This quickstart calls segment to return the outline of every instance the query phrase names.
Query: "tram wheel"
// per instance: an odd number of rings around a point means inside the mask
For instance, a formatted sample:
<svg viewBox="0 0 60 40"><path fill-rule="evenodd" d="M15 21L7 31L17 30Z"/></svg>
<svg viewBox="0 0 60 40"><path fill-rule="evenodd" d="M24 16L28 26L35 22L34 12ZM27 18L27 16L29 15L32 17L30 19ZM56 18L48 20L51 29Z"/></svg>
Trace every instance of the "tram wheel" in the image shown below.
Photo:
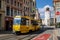
<svg viewBox="0 0 60 40"><path fill-rule="evenodd" d="M32 30L28 31L31 32L32 32Z"/></svg>
<svg viewBox="0 0 60 40"><path fill-rule="evenodd" d="M20 35L20 31L16 31L15 33L16 35Z"/></svg>

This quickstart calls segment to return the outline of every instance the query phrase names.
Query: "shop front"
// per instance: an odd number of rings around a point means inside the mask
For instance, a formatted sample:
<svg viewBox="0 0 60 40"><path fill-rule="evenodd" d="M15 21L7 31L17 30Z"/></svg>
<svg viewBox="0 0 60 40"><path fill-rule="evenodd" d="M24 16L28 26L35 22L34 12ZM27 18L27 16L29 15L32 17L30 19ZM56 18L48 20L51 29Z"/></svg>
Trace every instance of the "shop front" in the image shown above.
<svg viewBox="0 0 60 40"><path fill-rule="evenodd" d="M13 21L13 17L5 17L5 30L8 31L12 31Z"/></svg>

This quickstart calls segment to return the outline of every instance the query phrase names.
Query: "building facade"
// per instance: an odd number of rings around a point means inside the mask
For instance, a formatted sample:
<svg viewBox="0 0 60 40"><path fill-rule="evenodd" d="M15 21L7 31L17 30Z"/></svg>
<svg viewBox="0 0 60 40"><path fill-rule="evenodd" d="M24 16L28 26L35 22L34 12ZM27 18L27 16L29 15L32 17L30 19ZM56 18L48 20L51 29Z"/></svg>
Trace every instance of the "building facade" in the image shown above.
<svg viewBox="0 0 60 40"><path fill-rule="evenodd" d="M6 30L12 30L13 21L13 17L17 15L25 16L29 16L33 17L34 14L35 16L36 11L35 13L36 1L34 0L0 0L0 23L1 21L0 25L1 29Z"/></svg>
<svg viewBox="0 0 60 40"><path fill-rule="evenodd" d="M39 14L38 9L36 9L35 19L38 20L40 20L40 12Z"/></svg>
<svg viewBox="0 0 60 40"><path fill-rule="evenodd" d="M60 0L55 0L53 1L54 5L55 13L58 13L56 12L60 12ZM60 15L57 15L55 14L55 17L54 20L56 26L56 23L60 22Z"/></svg>
<svg viewBox="0 0 60 40"><path fill-rule="evenodd" d="M5 19L4 21L5 15L5 7L4 9L5 5L5 2L2 0L0 0L0 30L4 29Z"/></svg>

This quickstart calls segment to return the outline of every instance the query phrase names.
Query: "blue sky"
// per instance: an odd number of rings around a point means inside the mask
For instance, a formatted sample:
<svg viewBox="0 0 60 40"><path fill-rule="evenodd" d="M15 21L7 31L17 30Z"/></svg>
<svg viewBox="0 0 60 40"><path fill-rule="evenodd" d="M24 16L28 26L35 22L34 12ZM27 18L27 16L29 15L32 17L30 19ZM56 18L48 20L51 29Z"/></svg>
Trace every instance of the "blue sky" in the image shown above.
<svg viewBox="0 0 60 40"><path fill-rule="evenodd" d="M36 8L42 8L46 5L54 6L53 5L53 0L36 0Z"/></svg>
<svg viewBox="0 0 60 40"><path fill-rule="evenodd" d="M39 9L39 13L41 10L40 9L43 9L44 10L43 8L46 6L48 6L51 7L52 10L52 7L53 7L53 0L36 0L36 8ZM43 14L43 15L40 15L41 18L44 18L44 12L41 12L40 14ZM53 14L53 13L50 13ZM53 15L51 16L52 17ZM53 12L53 11L52 11Z"/></svg>

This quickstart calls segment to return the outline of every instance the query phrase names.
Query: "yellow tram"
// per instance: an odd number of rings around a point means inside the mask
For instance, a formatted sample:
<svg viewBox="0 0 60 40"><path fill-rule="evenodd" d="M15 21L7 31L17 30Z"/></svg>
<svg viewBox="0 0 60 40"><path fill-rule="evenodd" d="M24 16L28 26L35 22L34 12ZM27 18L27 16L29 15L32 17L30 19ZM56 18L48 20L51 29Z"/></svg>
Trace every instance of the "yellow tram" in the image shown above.
<svg viewBox="0 0 60 40"><path fill-rule="evenodd" d="M31 31L34 31L40 29L40 27L38 23L39 22L35 20L28 16L15 16L13 22L13 32L17 34L20 33L27 33Z"/></svg>

